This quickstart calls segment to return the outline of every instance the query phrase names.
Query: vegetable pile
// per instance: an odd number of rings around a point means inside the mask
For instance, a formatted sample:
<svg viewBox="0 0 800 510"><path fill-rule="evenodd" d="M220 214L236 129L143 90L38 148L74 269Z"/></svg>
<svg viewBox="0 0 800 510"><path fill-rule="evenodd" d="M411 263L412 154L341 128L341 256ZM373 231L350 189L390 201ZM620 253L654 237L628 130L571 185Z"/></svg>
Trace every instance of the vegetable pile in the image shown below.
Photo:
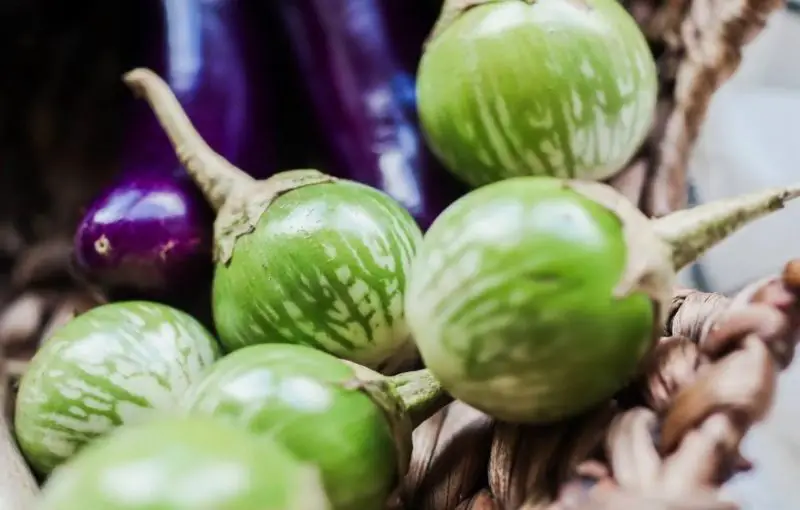
<svg viewBox="0 0 800 510"><path fill-rule="evenodd" d="M360 367L343 363L333 356L304 346L269 344L248 347L231 354L212 367L201 380L188 390L184 403L191 414L214 416L231 421L251 431L275 439L301 460L319 467L331 502L338 509L381 508L405 471L410 457L412 415L419 421L425 410L441 396L439 385L422 371L386 378ZM348 437L356 437L359 441L342 441Z"/></svg>
<svg viewBox="0 0 800 510"><path fill-rule="evenodd" d="M259 91L250 90L249 68L234 34L243 15L237 2L188 2L198 24L180 28L202 34L203 57L175 55L170 49L168 67L134 68L123 79L142 107L136 122L157 123L133 138L133 152L153 158L124 170L120 181L90 208L76 235L76 257L98 279L140 287L151 300L114 302L90 310L59 329L38 351L20 384L13 427L25 460L44 481L40 507L45 510L384 510L408 469L413 429L453 397L504 422L553 423L579 415L613 398L640 370L666 320L676 273L743 225L780 208L800 194L800 186L774 189L648 219L617 190L596 181L619 172L650 128L655 98L655 68L648 48L633 20L612 0L446 1L419 64L420 128L412 99L404 103L396 79L403 75L408 49L393 39L386 15L376 1L312 0L277 3L335 158L330 171L291 168L259 175L244 166L244 115ZM159 301L199 265L214 265L208 297L214 328L206 328L199 319ZM423 135L452 175L476 187L450 204L453 189L436 189L434 167L425 163ZM189 77L177 69L197 57L199 65Z"/></svg>
<svg viewBox="0 0 800 510"><path fill-rule="evenodd" d="M414 264L407 291L405 311L415 339L427 367L453 396L500 419L515 422L548 422L573 416L609 398L627 382L662 331L675 282L675 272L744 224L776 208L800 193L800 187L766 191L677 213L650 221L624 197L604 184L539 177L520 177L485 186L460 199L442 214L427 233Z"/></svg>
<svg viewBox="0 0 800 510"><path fill-rule="evenodd" d="M214 257L216 264L212 298L215 324L224 347L230 351L254 343L279 342L306 344L372 367L383 367L398 362L395 355L404 353L410 340L402 312L405 275L422 234L410 214L386 194L365 185L335 178L315 170L290 170L258 182L214 152L198 135L165 82L149 70L139 69L126 74L126 82L151 103L187 170L218 214L214 224Z"/></svg>

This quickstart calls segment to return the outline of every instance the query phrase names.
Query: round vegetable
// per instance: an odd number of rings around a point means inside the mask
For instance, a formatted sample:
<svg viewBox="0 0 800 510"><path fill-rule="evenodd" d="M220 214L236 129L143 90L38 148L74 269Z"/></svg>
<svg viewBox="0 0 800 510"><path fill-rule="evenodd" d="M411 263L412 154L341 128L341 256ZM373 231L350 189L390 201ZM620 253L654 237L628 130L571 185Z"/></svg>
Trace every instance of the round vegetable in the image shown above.
<svg viewBox="0 0 800 510"><path fill-rule="evenodd" d="M447 0L421 60L418 76L418 99L421 123L431 148L452 172L475 187L514 176L535 175L600 180L617 173L640 146L653 121L657 90L657 74L652 54L636 23L616 0Z"/></svg>
<svg viewBox="0 0 800 510"><path fill-rule="evenodd" d="M610 397L628 381L662 328L671 299L675 272L739 227L796 197L800 188L772 190L724 202L709 204L651 221L621 195L604 184L539 177L519 177L479 188L453 204L437 219L427 234L413 265L406 297L406 315L426 366L452 396L507 422L547 422L572 416Z"/></svg>
<svg viewBox="0 0 800 510"><path fill-rule="evenodd" d="M170 171L149 171L129 172L93 202L78 227L75 238L75 259L80 270L93 281L109 285L163 294L170 290L185 287L185 282L197 276L210 262L210 226L212 221L206 204L192 183L187 181L184 170L178 167Z"/></svg>
<svg viewBox="0 0 800 510"><path fill-rule="evenodd" d="M223 418L275 439L300 459L320 467L328 495L335 510L381 510L386 507L387 499L408 466L411 443L411 420L419 422L432 413L443 397L439 386L425 370L388 378L306 346L282 344L248 346L215 363L204 379L188 391L184 404L189 412Z"/></svg>
<svg viewBox="0 0 800 510"><path fill-rule="evenodd" d="M150 102L188 170L218 214L215 224L215 252L216 268L213 286L213 315L223 346L230 350L257 343L301 343L374 368L388 371L414 353L402 307L407 270L422 234L407 210L384 193L361 184L337 179L313 170L288 171L258 182L223 159L201 140L165 82L149 70L139 69L126 74L126 82Z"/></svg>
<svg viewBox="0 0 800 510"><path fill-rule="evenodd" d="M199 379L204 369L219 357L219 348L214 338L191 316L164 305L145 302L119 302L95 308L77 317L54 333L32 359L30 367L21 380L16 403L15 428L20 447L31 466L41 474L46 474L73 454L84 444L122 424L142 422L158 411L173 410L178 398L190 384Z"/></svg>
<svg viewBox="0 0 800 510"><path fill-rule="evenodd" d="M89 446L68 463L58 468L45 486L38 509L43 510L194 510L203 509L226 510L324 510L329 509L317 470L299 462L274 441L253 436L235 427L214 421L202 419L173 419L136 426L127 426Z"/></svg>
<svg viewBox="0 0 800 510"><path fill-rule="evenodd" d="M163 294L181 288L210 266L212 217L204 200L181 166L152 113L138 102L130 120L122 156L120 178L90 205L75 234L75 260L82 271L93 280L104 284ZM256 176L266 176L274 170L271 157L254 157L255 149L267 155L270 148L256 119L265 117L259 101L264 92L260 73L261 57L252 51L245 3L237 0L150 0L141 6L161 26L150 26L147 35L152 44L150 60L170 81L171 86L206 140L225 157L248 168Z"/></svg>

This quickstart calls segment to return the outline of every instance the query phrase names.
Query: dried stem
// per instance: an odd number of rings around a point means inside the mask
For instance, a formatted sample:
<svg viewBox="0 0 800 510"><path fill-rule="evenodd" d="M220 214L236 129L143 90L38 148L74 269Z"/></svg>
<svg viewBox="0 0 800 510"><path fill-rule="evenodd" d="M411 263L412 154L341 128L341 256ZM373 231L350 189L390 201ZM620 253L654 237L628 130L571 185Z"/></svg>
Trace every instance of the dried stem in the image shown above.
<svg viewBox="0 0 800 510"><path fill-rule="evenodd" d="M741 228L751 222L783 207L787 202L800 196L800 184L789 187L765 190L746 195L704 204L690 209L681 210L652 221L652 225L657 235L670 245L674 267L677 271L699 258L703 253Z"/></svg>
<svg viewBox="0 0 800 510"><path fill-rule="evenodd" d="M218 212L236 188L252 185L256 181L247 174L231 164L211 148L202 138L194 127L167 83L151 70L143 68L139 68L125 74L124 81L135 93L148 101L174 147L178 158L201 190L212 207Z"/></svg>
<svg viewBox="0 0 800 510"><path fill-rule="evenodd" d="M148 101L174 147L179 159L217 213L214 225L214 260L225 265L230 262L237 239L252 232L267 209L280 195L301 187L336 181L332 177L313 169L293 170L279 173L268 179L258 181L231 164L207 145L194 127L167 83L150 70L139 67L123 76L129 87Z"/></svg>
<svg viewBox="0 0 800 510"><path fill-rule="evenodd" d="M400 398L406 411L415 427L429 418L447 404L451 399L445 392L438 381L431 374L428 370L418 370L390 376L389 380L394 390Z"/></svg>

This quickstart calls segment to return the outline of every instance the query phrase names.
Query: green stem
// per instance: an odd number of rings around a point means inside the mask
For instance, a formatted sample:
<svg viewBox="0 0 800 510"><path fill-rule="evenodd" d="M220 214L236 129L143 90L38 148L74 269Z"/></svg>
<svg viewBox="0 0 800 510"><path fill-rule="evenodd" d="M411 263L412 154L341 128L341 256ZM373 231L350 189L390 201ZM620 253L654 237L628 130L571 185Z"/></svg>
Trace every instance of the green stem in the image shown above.
<svg viewBox="0 0 800 510"><path fill-rule="evenodd" d="M676 212L652 221L652 226L656 234L670 246L673 264L676 271L698 259L703 253L749 223L783 207L787 202L800 196L800 183L789 187L775 188L737 197L712 202L689 209Z"/></svg>
<svg viewBox="0 0 800 510"><path fill-rule="evenodd" d="M401 400L404 408L411 419L414 428L434 414L453 399L445 392L439 383L428 370L418 370L395 375L387 378L390 385Z"/></svg>
<svg viewBox="0 0 800 510"><path fill-rule="evenodd" d="M235 189L250 186L255 182L253 178L227 161L207 144L196 130L168 85L154 72L145 68L139 68L124 74L124 81L136 95L143 97L150 105L159 122L170 140L180 161L213 208L218 212Z"/></svg>

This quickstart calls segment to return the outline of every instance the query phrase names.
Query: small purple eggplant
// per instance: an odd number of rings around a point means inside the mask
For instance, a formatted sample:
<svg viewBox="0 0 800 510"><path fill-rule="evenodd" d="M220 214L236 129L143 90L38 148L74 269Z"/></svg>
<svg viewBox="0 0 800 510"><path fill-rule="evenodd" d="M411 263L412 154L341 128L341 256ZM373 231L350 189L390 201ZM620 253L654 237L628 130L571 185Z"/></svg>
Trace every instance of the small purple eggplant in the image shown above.
<svg viewBox="0 0 800 510"><path fill-rule="evenodd" d="M89 279L105 285L159 294L179 289L203 267L210 268L212 213L181 165L156 119L146 106L136 101L123 153L120 178L90 205L75 235L75 262ZM251 171L254 177L264 177L274 170L274 158L263 142L264 134L254 119L267 116L257 101L264 88L259 79L260 56L249 54L253 48L242 0L157 0L155 7L160 8L163 31L155 46L151 65L167 79L198 130L212 147L229 160Z"/></svg>
<svg viewBox="0 0 800 510"><path fill-rule="evenodd" d="M80 268L93 279L108 285L147 291L159 291L196 273L201 267L210 263L210 225L213 220L206 205L193 184L180 174L185 171L177 166L174 171L158 173L154 171L126 172L119 181L92 204L79 227L75 239L75 256Z"/></svg>

